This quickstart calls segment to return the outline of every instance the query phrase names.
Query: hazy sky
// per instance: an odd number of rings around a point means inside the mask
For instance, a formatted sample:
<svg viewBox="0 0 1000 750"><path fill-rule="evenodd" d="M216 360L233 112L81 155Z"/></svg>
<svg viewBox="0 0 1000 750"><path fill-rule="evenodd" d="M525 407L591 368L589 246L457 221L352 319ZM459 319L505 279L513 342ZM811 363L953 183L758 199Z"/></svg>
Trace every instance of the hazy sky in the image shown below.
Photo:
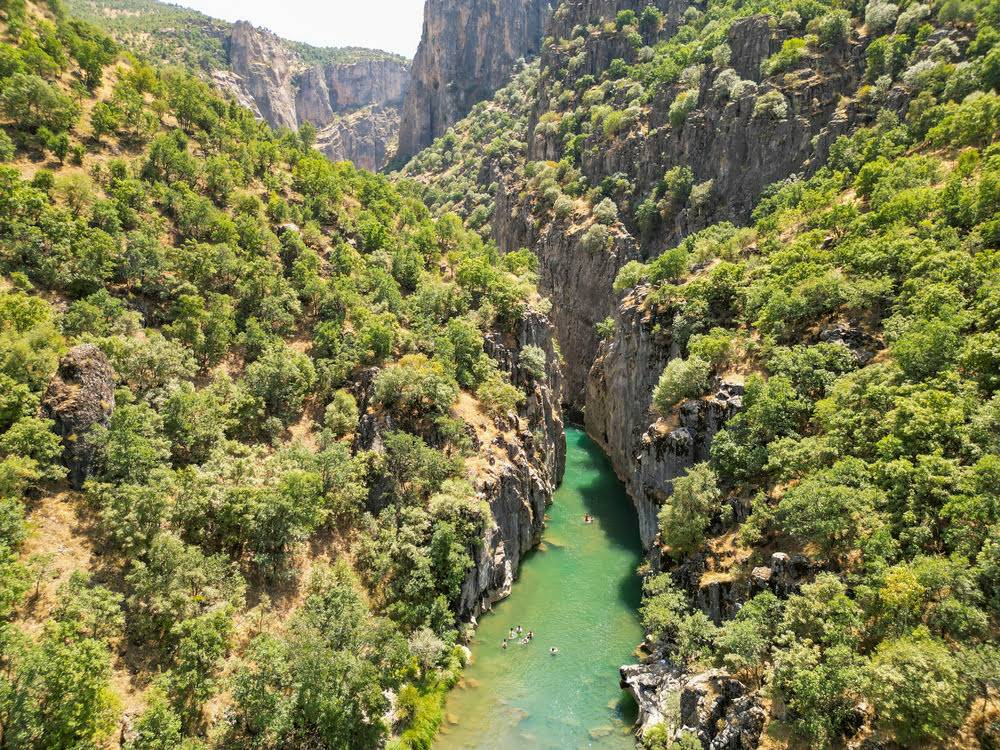
<svg viewBox="0 0 1000 750"><path fill-rule="evenodd" d="M283 37L320 46L359 46L383 49L412 57L416 51L422 28L423 0L171 0L180 5L198 10L208 15L230 21L247 20L255 25L267 28Z"/></svg>

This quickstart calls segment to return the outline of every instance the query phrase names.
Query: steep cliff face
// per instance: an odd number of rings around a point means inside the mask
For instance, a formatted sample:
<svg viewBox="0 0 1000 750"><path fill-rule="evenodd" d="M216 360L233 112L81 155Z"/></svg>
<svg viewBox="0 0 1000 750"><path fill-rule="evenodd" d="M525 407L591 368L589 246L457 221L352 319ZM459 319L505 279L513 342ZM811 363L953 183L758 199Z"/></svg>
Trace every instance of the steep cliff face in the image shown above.
<svg viewBox="0 0 1000 750"><path fill-rule="evenodd" d="M486 530L482 545L474 554L475 564L464 581L459 611L463 616L476 617L508 594L523 556L541 540L545 510L565 468L565 439L560 405L562 384L551 322L544 316L531 312L522 323L516 336L506 340L496 335L487 338L485 350L526 394L526 402L516 420L495 420L491 426L481 422L477 433L486 441L472 470L478 492L489 504L494 524ZM520 351L531 344L546 352L546 375L539 380L518 365Z"/></svg>
<svg viewBox="0 0 1000 750"><path fill-rule="evenodd" d="M586 398L585 374L597 355L599 339L593 325L615 312L617 302L610 288L617 272L628 260L652 258L687 235L718 221L745 222L764 187L792 174L811 174L824 162L829 145L838 136L871 119L873 113L860 107L840 103L859 86L864 60L860 44L846 44L799 73L761 81L760 63L781 47L785 35L764 16L753 16L735 23L729 33L733 68L762 82L745 85L737 97L721 96L715 84L721 69L700 76L696 105L681 125L670 124L670 106L680 88L660 87L640 116L641 124L622 137L609 140L600 129L587 136L580 148L580 170L592 186L611 179L630 186L627 194L614 194L620 218L605 249L588 252L579 245L583 235L538 209L537 196L524 195L523 184L515 177L499 183L493 226L495 237L503 250L532 247L541 259L543 289L554 301L554 317L567 367L566 401L576 409L591 408ZM646 228L635 219L639 202L653 191L666 171L678 165L690 169L695 183L703 186L701 197ZM547 51L534 115L529 125L528 160L560 160L566 141L561 131L540 125L551 103L545 79L568 65L566 57ZM584 67L599 71L624 54L617 36L596 34L587 38L583 47ZM765 93L774 91L782 97L784 112L764 113L756 101ZM631 385L637 392L649 385L648 373ZM906 105L901 97L892 103L897 111ZM655 364L662 369L663 355Z"/></svg>
<svg viewBox="0 0 1000 750"><path fill-rule="evenodd" d="M600 344L597 357L587 379L585 425L588 432L608 454L636 507L643 546L648 548L656 538L658 509L671 493L671 482L696 463L708 459L712 439L728 418L741 407L743 387L737 382L722 381L709 397L684 402L669 421L657 418L650 410L651 396L660 374L668 361L679 354L677 344L672 340L670 321L643 306L645 288L639 288L627 297L616 313L615 333Z"/></svg>
<svg viewBox="0 0 1000 750"><path fill-rule="evenodd" d="M238 84L252 101L258 114L272 126L296 129L298 124L296 113L294 92L291 83L294 72L292 56L277 36L258 29L246 21L240 21L234 24L227 46L231 71L238 77Z"/></svg>
<svg viewBox="0 0 1000 750"><path fill-rule="evenodd" d="M474 104L488 98L508 81L518 59L532 57L538 53L550 9L549 0L472 0L468 2L453 0L426 0L422 38L413 62L409 87L402 110L398 154L405 161L469 112Z"/></svg>
<svg viewBox="0 0 1000 750"><path fill-rule="evenodd" d="M376 170L384 166L393 153L399 124L399 112L409 80L408 66L399 59L387 57L365 58L350 61L308 65L279 37L241 21L234 24L227 46L231 70L214 72L213 77L218 85L273 126L296 129L307 121L318 128L317 147L333 160L350 160L360 167Z"/></svg>
<svg viewBox="0 0 1000 750"><path fill-rule="evenodd" d="M522 190L517 181L508 181L501 175L497 181L496 206L493 222L493 231L499 247L509 252L524 247L533 249L539 257L540 286L553 298L552 316L565 366L565 401L574 417L580 417L585 398L586 378L600 340L595 325L613 313L615 305L610 290L610 284L618 270L628 261L639 257L638 245L627 232L613 234L606 248L586 251L580 244L587 227L573 223L572 218L544 223L535 221L533 214L535 198Z"/></svg>
<svg viewBox="0 0 1000 750"><path fill-rule="evenodd" d="M350 160L358 167L375 171L386 165L394 153L395 139L399 124L399 111L397 107L382 105L372 105L342 116L337 116L317 132L315 147L333 161Z"/></svg>

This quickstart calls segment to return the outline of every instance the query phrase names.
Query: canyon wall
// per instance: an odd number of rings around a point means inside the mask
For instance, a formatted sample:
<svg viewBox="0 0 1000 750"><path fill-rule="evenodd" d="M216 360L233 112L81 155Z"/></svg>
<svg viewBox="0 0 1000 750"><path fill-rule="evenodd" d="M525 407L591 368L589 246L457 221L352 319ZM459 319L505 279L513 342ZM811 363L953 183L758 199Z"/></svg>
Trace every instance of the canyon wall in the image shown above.
<svg viewBox="0 0 1000 750"><path fill-rule="evenodd" d="M398 158L404 161L429 144L465 115L478 102L487 99L508 81L519 59L533 57L539 52L543 33L550 11L550 0L426 0L422 37L412 65L409 87L403 106L399 135Z"/></svg>
<svg viewBox="0 0 1000 750"><path fill-rule="evenodd" d="M485 533L482 546L475 551L474 564L463 583L459 611L462 616L475 617L509 594L523 556L541 540L546 509L565 469L566 449L561 408L561 374L551 322L543 315L531 311L522 322L515 337L487 334L485 350L526 395L526 401L516 419L497 419L484 430L476 430L482 443L473 473L476 489L490 507L493 524ZM546 353L546 372L542 378L535 377L519 364L520 351L528 345L538 346Z"/></svg>
<svg viewBox="0 0 1000 750"><path fill-rule="evenodd" d="M409 81L409 68L405 62L390 56L363 56L356 60L309 65L279 37L242 20L233 25L227 44L230 69L212 72L216 84L273 126L296 130L307 121L317 127L317 147L332 160L350 160L360 167L373 170L381 169L393 155L399 124L399 112Z"/></svg>

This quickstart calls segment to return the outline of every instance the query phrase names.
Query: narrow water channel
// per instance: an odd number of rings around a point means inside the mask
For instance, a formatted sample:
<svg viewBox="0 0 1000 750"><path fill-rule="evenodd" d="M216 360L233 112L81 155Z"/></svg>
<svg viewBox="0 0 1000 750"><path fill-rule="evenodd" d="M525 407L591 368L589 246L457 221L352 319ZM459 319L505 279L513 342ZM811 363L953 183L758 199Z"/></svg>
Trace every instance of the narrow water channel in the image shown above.
<svg viewBox="0 0 1000 750"><path fill-rule="evenodd" d="M573 750L578 748L623 749L635 747L629 731L636 715L633 700L618 688L618 666L629 661L643 634L637 618L641 584L635 570L642 557L637 522L632 506L604 454L580 429L567 429L567 463L564 481L554 498L542 544L523 563L510 597L482 617L464 678L448 697L446 720L435 744L435 750ZM526 646L516 642L503 651L501 644L512 626L534 631L534 640ZM592 524L583 523L587 512L595 518Z"/></svg>

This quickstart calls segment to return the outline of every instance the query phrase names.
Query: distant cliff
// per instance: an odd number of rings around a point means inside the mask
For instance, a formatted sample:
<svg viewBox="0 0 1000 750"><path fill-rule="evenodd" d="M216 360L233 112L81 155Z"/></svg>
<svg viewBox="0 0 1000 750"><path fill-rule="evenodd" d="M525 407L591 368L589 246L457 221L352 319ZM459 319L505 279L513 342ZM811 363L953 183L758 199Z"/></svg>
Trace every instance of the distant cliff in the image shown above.
<svg viewBox="0 0 1000 750"><path fill-rule="evenodd" d="M470 111L473 105L488 98L508 81L519 59L533 57L539 52L543 33L550 14L550 3L546 0L426 0L422 38L410 72L410 83L403 107L400 127L398 155L403 161L429 144Z"/></svg>
<svg viewBox="0 0 1000 750"><path fill-rule="evenodd" d="M408 67L400 58L358 54L357 59L309 65L281 38L241 20L233 26L227 45L229 69L213 72L213 78L218 84L274 127L285 127L295 130L308 121L319 129L317 145L332 160L350 160L360 167L376 170L384 166L393 149L399 124L399 111L408 82Z"/></svg>

